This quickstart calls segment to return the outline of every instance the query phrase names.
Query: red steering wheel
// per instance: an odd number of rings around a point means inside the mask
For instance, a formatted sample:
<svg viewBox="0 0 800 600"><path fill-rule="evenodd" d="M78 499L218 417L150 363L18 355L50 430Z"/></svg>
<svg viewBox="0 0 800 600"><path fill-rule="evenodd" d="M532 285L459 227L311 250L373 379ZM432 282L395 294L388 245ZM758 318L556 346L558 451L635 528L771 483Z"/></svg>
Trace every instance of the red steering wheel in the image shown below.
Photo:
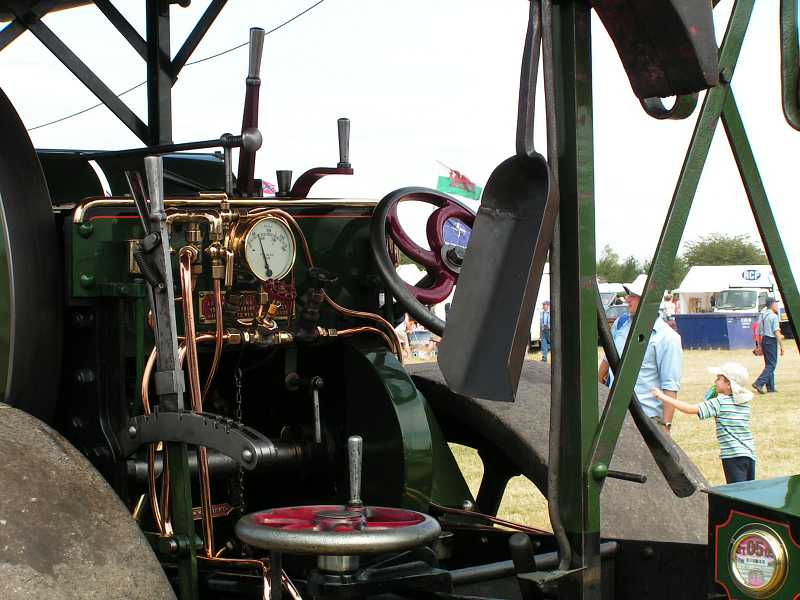
<svg viewBox="0 0 800 600"><path fill-rule="evenodd" d="M445 323L426 308L444 301L450 294L458 279L466 244L448 243L445 239L445 228L451 220L458 221L472 229L476 213L447 195L429 188L409 187L395 190L382 199L373 213L371 244L381 275L387 287L412 317L435 334L442 335ZM430 250L421 247L413 241L400 224L396 208L400 202L412 200L432 204L437 207L429 217L426 226L426 235ZM386 235L387 229L390 237L403 254L427 269L427 276L415 285L407 284L399 277L389 254Z"/></svg>

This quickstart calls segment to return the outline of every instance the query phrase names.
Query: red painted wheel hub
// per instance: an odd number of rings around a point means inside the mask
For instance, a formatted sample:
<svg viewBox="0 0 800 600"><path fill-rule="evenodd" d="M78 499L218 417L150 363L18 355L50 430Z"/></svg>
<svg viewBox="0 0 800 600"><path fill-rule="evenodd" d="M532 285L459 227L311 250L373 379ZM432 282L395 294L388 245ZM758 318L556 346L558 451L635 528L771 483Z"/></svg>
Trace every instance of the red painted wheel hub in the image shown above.
<svg viewBox="0 0 800 600"><path fill-rule="evenodd" d="M289 531L317 531L340 532L383 530L415 526L423 522L424 515L411 511L396 508L378 507L366 507L360 510L350 510L340 505L314 505L309 506L278 508L254 513L251 517L254 525Z"/></svg>

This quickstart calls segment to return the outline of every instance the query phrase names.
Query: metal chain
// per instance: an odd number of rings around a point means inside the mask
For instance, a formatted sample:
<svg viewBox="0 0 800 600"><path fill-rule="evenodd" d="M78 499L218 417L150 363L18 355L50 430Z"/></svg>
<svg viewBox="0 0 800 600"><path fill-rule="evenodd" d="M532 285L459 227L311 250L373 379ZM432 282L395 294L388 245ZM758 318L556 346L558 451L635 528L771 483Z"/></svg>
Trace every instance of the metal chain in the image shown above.
<svg viewBox="0 0 800 600"><path fill-rule="evenodd" d="M234 371L235 399L234 418L238 425L242 425L242 382L243 372L238 366ZM238 472L238 491L239 509L240 515L245 515L245 498L244 469L239 465Z"/></svg>

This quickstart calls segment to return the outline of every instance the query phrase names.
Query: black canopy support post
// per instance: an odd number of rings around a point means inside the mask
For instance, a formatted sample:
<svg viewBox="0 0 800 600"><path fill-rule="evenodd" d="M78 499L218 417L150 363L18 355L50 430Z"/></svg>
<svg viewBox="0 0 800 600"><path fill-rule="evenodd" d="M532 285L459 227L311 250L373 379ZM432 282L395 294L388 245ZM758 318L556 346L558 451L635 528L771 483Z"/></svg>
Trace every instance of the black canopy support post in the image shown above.
<svg viewBox="0 0 800 600"><path fill-rule="evenodd" d="M18 20L14 20L3 28L0 32L0 52L19 37L26 29L22 26L21 26Z"/></svg>
<svg viewBox="0 0 800 600"><path fill-rule="evenodd" d="M146 61L148 56L147 51L147 43L136 30L109 0L93 0L96 6L108 20L119 32L140 56Z"/></svg>
<svg viewBox="0 0 800 600"><path fill-rule="evenodd" d="M227 0L212 0L201 17L176 54L171 64L172 72L175 80L186 63L215 20L227 3Z"/></svg>
<svg viewBox="0 0 800 600"><path fill-rule="evenodd" d="M40 20L35 19L25 24L28 28L40 41L54 55L127 127L141 140L146 144L148 139L148 128L122 100L100 80L98 76L84 63Z"/></svg>
<svg viewBox="0 0 800 600"><path fill-rule="evenodd" d="M164 64L170 55L170 24L169 3L165 0L146 0L147 68L148 123L149 135L145 142L148 145L172 143L172 110L171 95L172 81L169 75L171 64Z"/></svg>
<svg viewBox="0 0 800 600"><path fill-rule="evenodd" d="M40 19L51 10L54 5L58 4L60 0L42 0L30 8L23 6L18 3L8 3L10 8L14 13L16 18L0 31L0 51L1 51L25 32L27 28L22 15L25 14L28 20L35 20Z"/></svg>

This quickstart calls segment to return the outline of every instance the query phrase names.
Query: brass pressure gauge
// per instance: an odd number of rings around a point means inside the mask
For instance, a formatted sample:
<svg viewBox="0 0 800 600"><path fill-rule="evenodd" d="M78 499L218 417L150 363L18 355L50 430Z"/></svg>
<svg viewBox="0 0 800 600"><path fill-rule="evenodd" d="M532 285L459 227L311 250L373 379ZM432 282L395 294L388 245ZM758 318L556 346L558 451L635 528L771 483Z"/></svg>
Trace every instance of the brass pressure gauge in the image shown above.
<svg viewBox="0 0 800 600"><path fill-rule="evenodd" d="M288 224L282 219L272 216L268 216L254 221L247 229L241 242L240 251L246 263L253 274L262 281L282 279L292 270L296 255L296 241Z"/></svg>
<svg viewBox="0 0 800 600"><path fill-rule="evenodd" d="M776 532L765 526L759 524L745 527L734 536L729 557L731 574L737 587L751 598L768 598L781 589L787 577L787 552L783 542Z"/></svg>

